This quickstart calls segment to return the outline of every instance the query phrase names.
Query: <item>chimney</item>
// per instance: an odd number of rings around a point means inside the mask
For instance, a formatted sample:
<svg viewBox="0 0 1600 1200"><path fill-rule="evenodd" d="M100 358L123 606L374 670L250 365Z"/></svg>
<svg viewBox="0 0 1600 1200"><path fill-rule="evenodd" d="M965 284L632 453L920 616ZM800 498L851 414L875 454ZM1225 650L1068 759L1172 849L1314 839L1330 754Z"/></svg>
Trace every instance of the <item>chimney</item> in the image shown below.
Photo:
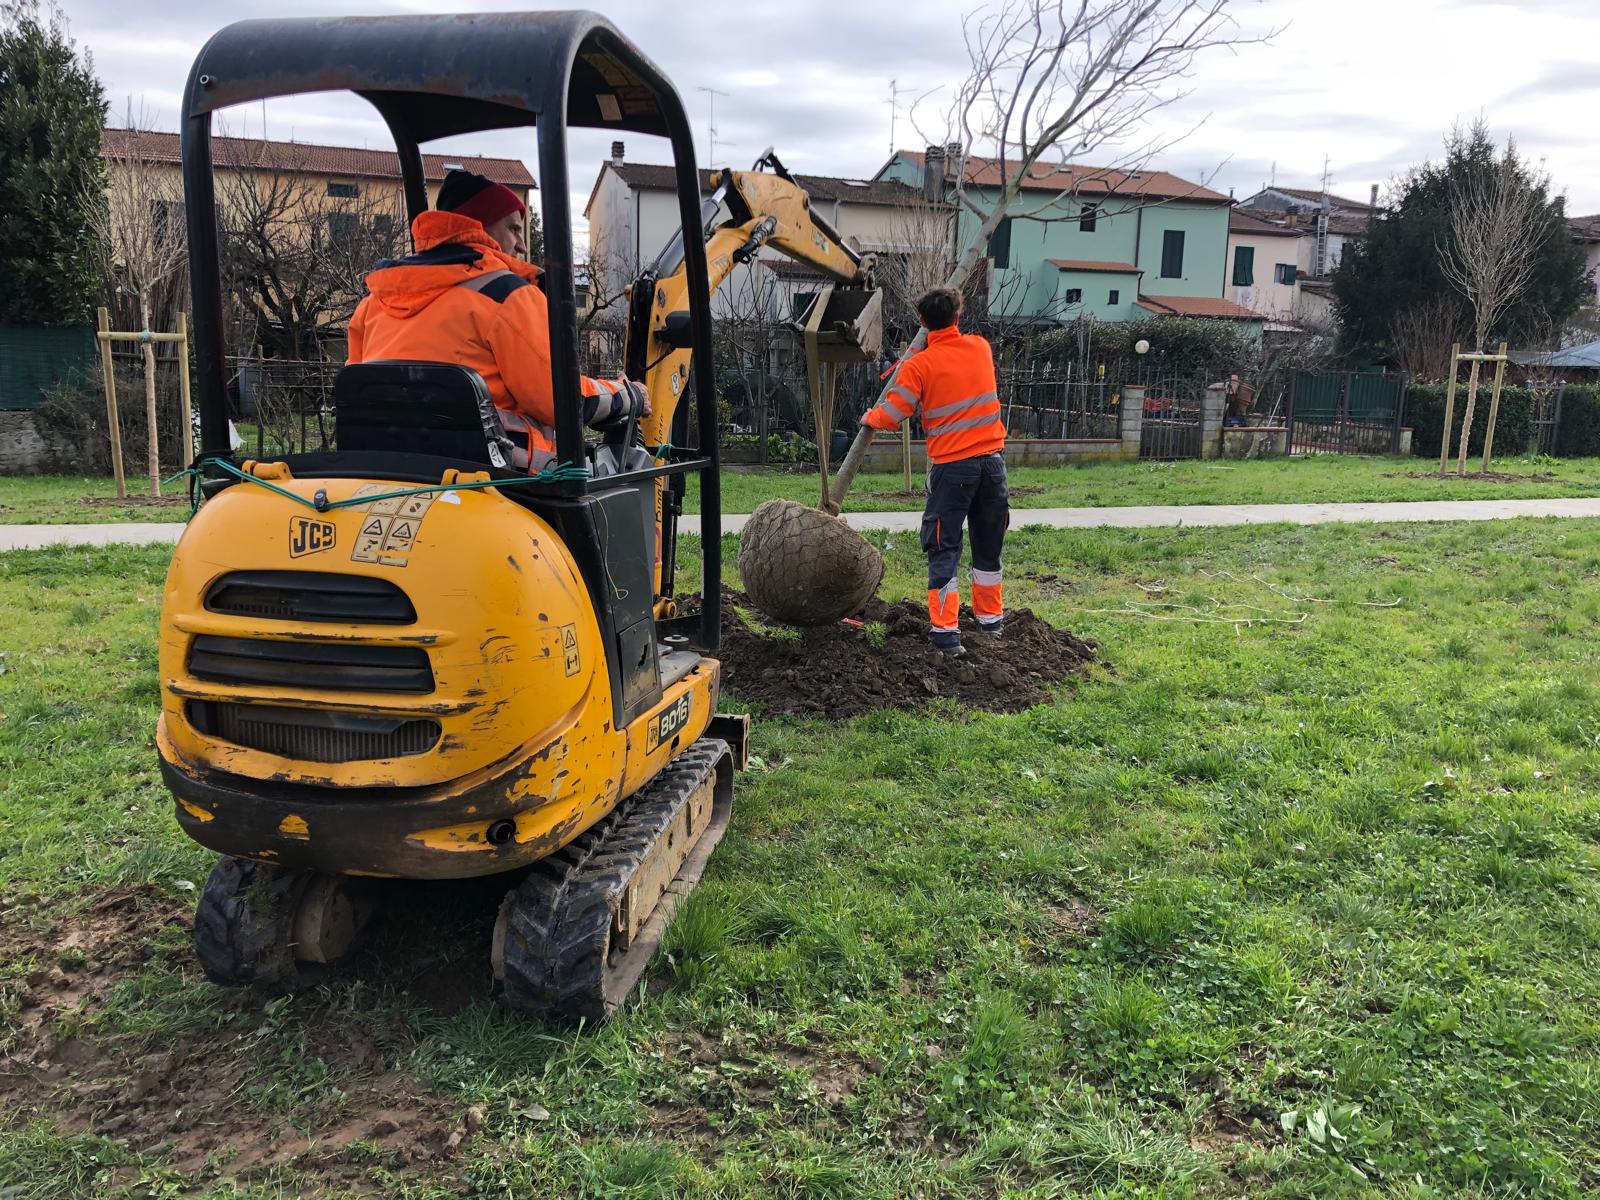
<svg viewBox="0 0 1600 1200"><path fill-rule="evenodd" d="M614 167L619 167L623 165L624 157L624 142L620 140L616 140L611 143L610 163Z"/></svg>
<svg viewBox="0 0 1600 1200"><path fill-rule="evenodd" d="M964 173L964 153L962 145L959 141L952 141L947 144L945 154L947 166L950 171L958 180L962 178Z"/></svg>
<svg viewBox="0 0 1600 1200"><path fill-rule="evenodd" d="M1370 207L1376 209L1378 202L1379 186L1372 183L1370 193Z"/></svg>
<svg viewBox="0 0 1600 1200"><path fill-rule="evenodd" d="M925 150L922 186L922 196L925 201L932 203L942 200L944 195L945 155L945 148L935 145L930 145Z"/></svg>

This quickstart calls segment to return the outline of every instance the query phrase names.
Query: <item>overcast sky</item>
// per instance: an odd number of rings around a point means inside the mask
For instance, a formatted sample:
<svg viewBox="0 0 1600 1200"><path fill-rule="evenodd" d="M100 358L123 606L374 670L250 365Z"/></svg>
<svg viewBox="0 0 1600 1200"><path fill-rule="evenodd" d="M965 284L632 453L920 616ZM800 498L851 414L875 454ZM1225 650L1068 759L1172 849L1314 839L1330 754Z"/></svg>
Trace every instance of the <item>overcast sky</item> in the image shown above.
<svg viewBox="0 0 1600 1200"><path fill-rule="evenodd" d="M1411 164L1437 156L1449 126L1485 115L1499 139L1512 134L1527 157L1543 163L1574 214L1600 211L1600 142L1592 131L1600 79L1589 53L1600 41L1600 0L1319 0L1235 0L1240 29L1252 35L1280 28L1269 44L1213 52L1200 61L1188 96L1162 114L1152 138L1198 128L1152 164L1246 198L1271 178L1287 186L1318 187L1327 161L1333 192L1361 199ZM770 143L793 170L850 177L870 176L888 157L891 135L890 79L910 96L931 92L917 113L919 126L938 135L938 105L966 69L959 0L923 0L916 4L829 0L698 0L693 4L616 0L595 5L669 73L694 117L702 166L707 154L708 87L728 94L716 97L719 161L744 165ZM250 16L543 8L531 0L359 0L351 4L247 0L62 0L76 38L90 50L117 115L129 100L160 128L175 129L186 71L204 40L224 23ZM385 128L363 101L346 97L308 95L230 113L229 131L270 136L331 144L389 146ZM574 139L571 169L575 211L580 212L610 138L596 135ZM530 134L490 133L440 144L454 150L535 159ZM640 137L627 147L630 160L667 161L666 143ZM900 148L919 148L924 140L903 106L894 133Z"/></svg>

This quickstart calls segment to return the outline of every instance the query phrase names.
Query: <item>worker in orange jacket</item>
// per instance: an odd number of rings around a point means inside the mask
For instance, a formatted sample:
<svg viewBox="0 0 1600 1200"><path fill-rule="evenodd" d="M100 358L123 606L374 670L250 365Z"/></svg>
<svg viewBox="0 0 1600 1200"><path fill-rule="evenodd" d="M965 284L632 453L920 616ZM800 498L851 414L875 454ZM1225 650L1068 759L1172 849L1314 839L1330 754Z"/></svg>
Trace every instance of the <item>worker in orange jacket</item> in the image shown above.
<svg viewBox="0 0 1600 1200"><path fill-rule="evenodd" d="M962 303L959 291L944 287L932 289L916 302L921 323L927 331L927 348L903 361L884 398L862 418L863 425L890 432L903 421L918 415L925 435L929 465L920 540L929 562L928 599L931 643L949 655L962 655L957 575L965 523L970 525L972 540L971 573L972 606L980 632L998 638L1003 632L1002 550L1009 519L1007 476L1003 455L1005 440L992 351L984 337L961 333L957 325Z"/></svg>
<svg viewBox="0 0 1600 1200"><path fill-rule="evenodd" d="M420 213L411 225L415 254L382 262L367 277L368 295L359 305L350 324L348 361L414 360L455 363L476 371L483 379L515 446L514 465L538 472L555 461L555 418L547 303L537 283L541 270L526 261L525 204L512 190L466 170L448 173L439 192L436 211ZM648 415L648 397L643 386L623 379L608 381L581 377L584 424L597 425L633 413Z"/></svg>

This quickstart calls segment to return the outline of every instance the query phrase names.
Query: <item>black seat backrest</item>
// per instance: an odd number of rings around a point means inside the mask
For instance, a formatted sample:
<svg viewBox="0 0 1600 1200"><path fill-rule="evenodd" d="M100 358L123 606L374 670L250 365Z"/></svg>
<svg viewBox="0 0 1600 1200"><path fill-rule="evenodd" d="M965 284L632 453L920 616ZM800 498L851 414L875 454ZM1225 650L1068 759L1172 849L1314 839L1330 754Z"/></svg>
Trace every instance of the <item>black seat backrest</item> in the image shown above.
<svg viewBox="0 0 1600 1200"><path fill-rule="evenodd" d="M484 380L474 371L456 364L403 361L376 361L344 366L335 381L336 445L339 451L422 453L505 468L512 466L512 443L502 427Z"/></svg>

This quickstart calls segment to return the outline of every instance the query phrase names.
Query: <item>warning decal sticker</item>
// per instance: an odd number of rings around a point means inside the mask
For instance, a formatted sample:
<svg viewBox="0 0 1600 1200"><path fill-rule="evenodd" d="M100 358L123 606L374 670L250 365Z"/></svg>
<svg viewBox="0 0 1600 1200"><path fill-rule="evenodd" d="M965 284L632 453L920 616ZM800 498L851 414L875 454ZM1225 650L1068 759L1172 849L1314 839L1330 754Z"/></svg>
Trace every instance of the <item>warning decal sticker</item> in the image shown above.
<svg viewBox="0 0 1600 1200"><path fill-rule="evenodd" d="M351 561L405 568L424 518L435 497L431 494L385 498L354 507L365 514L351 556ZM355 498L392 491L392 484L364 484L354 494Z"/></svg>

